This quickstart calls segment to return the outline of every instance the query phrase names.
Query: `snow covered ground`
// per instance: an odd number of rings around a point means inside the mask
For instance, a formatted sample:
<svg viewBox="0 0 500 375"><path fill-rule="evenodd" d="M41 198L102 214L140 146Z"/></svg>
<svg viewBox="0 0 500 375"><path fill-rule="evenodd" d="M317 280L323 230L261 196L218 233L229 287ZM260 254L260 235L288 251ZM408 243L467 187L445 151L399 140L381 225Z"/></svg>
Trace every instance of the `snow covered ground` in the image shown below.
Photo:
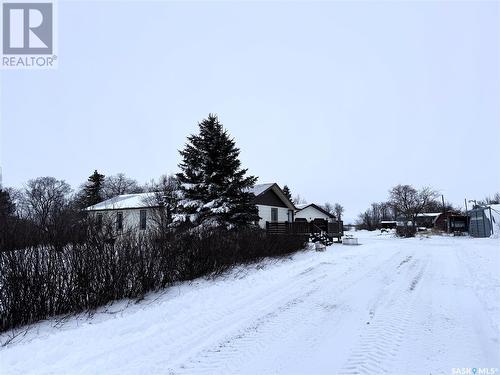
<svg viewBox="0 0 500 375"><path fill-rule="evenodd" d="M170 288L164 293L151 295L139 304L121 302L96 313L92 319L83 316L71 318L62 323L54 320L34 325L25 335L16 337L9 345L0 349L0 374L356 374L442 374L477 373L497 373L500 366L500 239L482 239L443 237L400 239L375 233L357 232L362 246L332 245L323 252L305 251L285 260L265 262L248 268L238 268L224 278L197 281ZM8 336L4 334L0 338L4 343Z"/></svg>

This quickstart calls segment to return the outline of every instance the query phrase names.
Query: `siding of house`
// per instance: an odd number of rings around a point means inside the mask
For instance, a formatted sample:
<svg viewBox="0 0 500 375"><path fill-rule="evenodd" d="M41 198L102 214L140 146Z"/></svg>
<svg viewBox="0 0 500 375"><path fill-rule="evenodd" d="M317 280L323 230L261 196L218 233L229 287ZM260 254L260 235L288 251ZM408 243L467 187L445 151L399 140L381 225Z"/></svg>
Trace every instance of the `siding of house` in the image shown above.
<svg viewBox="0 0 500 375"><path fill-rule="evenodd" d="M87 208L86 211L95 216L99 215L103 215L103 222L112 224L114 229L116 230L117 217L119 213L123 213L123 232L132 231L138 231L140 227L140 214L141 210L146 210L147 214L146 223L146 230L155 226L155 211L159 208L151 205L156 203L154 193L141 193L139 194L126 194L115 197ZM250 191L256 195L253 203L256 204L260 218L259 223L260 227L266 228L266 222L272 222L272 208L277 208L277 215L274 219L279 222L293 221L295 207L282 193L278 185L272 183L268 184L255 185Z"/></svg>
<svg viewBox="0 0 500 375"><path fill-rule="evenodd" d="M434 223L434 229L445 231L454 231L460 229L458 228L451 227L450 222L456 223L458 225L459 222L461 222L463 226L459 227L464 229L466 229L467 217L463 216L456 212L448 211L447 212L440 214L436 219ZM462 217L462 221L458 220Z"/></svg>
<svg viewBox="0 0 500 375"><path fill-rule="evenodd" d="M315 219L323 219L328 220L332 219L329 216L313 207L314 206L309 206L295 213L295 219L300 218L308 220L306 221L311 221Z"/></svg>
<svg viewBox="0 0 500 375"><path fill-rule="evenodd" d="M140 213L141 209L117 209L115 210L104 210L91 212L95 216L102 213L103 217L103 222L111 222L115 231L116 229L117 215L119 212L123 213L123 232L134 230L139 230L140 218ZM262 229L266 227L266 222L271 221L271 208L274 207L278 209L278 222L292 221L289 216L289 211L292 212L287 208L283 207L260 205L256 205L258 209L258 213L260 218L259 225ZM147 212L146 217L147 229L151 228L156 224L152 218L153 213L151 208L144 208Z"/></svg>
<svg viewBox="0 0 500 375"><path fill-rule="evenodd" d="M119 212L123 213L123 232L134 230L139 231L140 219L140 211L144 209L147 213L146 214L146 229L150 229L155 223L152 218L153 213L151 208L138 208L136 209L123 209L94 211L92 214L96 217L100 214L104 215L103 216L103 222L105 223L109 222L113 224L113 229L116 230L117 216Z"/></svg>
<svg viewBox="0 0 500 375"><path fill-rule="evenodd" d="M262 229L266 227L266 223L267 221L271 222L271 208L274 206L270 206L257 204L260 219L259 221L259 225ZM276 207L278 210L278 220L279 222L290 221L289 216L289 209L284 207Z"/></svg>
<svg viewBox="0 0 500 375"><path fill-rule="evenodd" d="M286 208L287 207L285 203L281 200L275 192L271 190L269 190L264 193L254 198L254 204L261 205L277 207L282 207Z"/></svg>

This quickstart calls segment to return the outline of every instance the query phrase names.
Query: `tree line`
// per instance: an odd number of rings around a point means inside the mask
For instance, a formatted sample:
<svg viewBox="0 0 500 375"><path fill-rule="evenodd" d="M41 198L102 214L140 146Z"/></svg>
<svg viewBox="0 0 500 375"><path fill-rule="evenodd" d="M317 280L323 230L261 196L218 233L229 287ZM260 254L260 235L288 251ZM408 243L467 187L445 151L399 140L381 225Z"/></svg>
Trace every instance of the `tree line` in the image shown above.
<svg viewBox="0 0 500 375"><path fill-rule="evenodd" d="M0 189L0 247L1 251L20 249L31 246L50 244L58 248L68 243L79 242L85 240L87 221L83 209L105 199L122 194L142 192L147 190L148 186L141 186L134 180L127 177L122 173L107 177L95 171L89 178L76 192L72 190L71 186L63 180L59 180L53 177L40 177L29 180L24 187L18 189L10 188Z"/></svg>
<svg viewBox="0 0 500 375"><path fill-rule="evenodd" d="M419 214L424 213L446 212L451 211L465 214L460 208L454 207L450 202L444 202L439 199L439 193L435 190L429 187L416 188L410 185L404 185L400 184L390 189L388 201L382 202L373 202L367 210L359 214L355 225L360 229L373 230L380 229L382 221L394 221L399 220L405 224L400 230L400 234L404 236L411 236L415 234L416 230L416 218ZM487 197L483 200L478 202L478 204L491 204L500 203L500 193L496 193L493 197Z"/></svg>
<svg viewBox="0 0 500 375"><path fill-rule="evenodd" d="M411 228L407 229L408 234L411 235L416 224L415 218L421 213L430 212L457 211L449 202L444 205L438 200L439 194L435 190L429 187L416 188L410 185L400 185L395 186L389 190L389 198L386 202L372 203L370 207L364 212L359 215L356 224L358 228L370 230L380 229L382 221L395 221L400 219L405 225L405 228L409 222Z"/></svg>
<svg viewBox="0 0 500 375"><path fill-rule="evenodd" d="M119 298L141 298L147 292L168 286L172 283L209 274L219 274L236 264L256 261L264 257L287 255L305 246L305 238L289 235L271 236L257 226L258 212L249 189L257 181L241 165L237 145L214 114L199 123L198 133L190 135L180 153L181 160L178 174L162 177L144 187L122 174L107 177L96 170L75 193L65 181L50 177L42 177L31 180L21 189L1 189L0 197L0 331L59 314L71 313L92 309ZM114 235L84 209L112 196L148 191L156 206L154 221L159 224L144 233Z"/></svg>

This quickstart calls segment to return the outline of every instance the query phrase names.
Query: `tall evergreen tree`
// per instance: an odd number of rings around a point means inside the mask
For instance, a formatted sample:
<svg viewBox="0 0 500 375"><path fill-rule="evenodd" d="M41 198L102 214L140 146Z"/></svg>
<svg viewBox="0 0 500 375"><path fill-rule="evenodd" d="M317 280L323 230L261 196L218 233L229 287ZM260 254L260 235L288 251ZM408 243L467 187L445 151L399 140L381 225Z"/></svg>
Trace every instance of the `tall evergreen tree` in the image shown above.
<svg viewBox="0 0 500 375"><path fill-rule="evenodd" d="M253 223L259 219L256 206L252 202L254 195L247 190L258 180L253 176L246 176L247 169L242 169L239 157L239 150L215 115L211 114L199 124L199 134L188 136L188 141L181 153L182 161L179 165L181 172L177 174L183 199L181 203L181 212L195 224L222 225L230 228L244 226Z"/></svg>
<svg viewBox="0 0 500 375"><path fill-rule="evenodd" d="M15 205L10 194L8 190L5 190L0 187L0 250L4 248L8 238L12 238L13 235L11 225L13 219L12 215L14 214L15 210Z"/></svg>
<svg viewBox="0 0 500 375"><path fill-rule="evenodd" d="M15 205L9 192L10 191L0 188L0 217L3 218L13 214L15 209Z"/></svg>
<svg viewBox="0 0 500 375"><path fill-rule="evenodd" d="M283 190L284 195L291 201L292 201L292 197L291 192L288 186L286 185L284 185Z"/></svg>
<svg viewBox="0 0 500 375"><path fill-rule="evenodd" d="M82 193L82 206L86 207L94 205L102 201L103 199L103 187L105 176L99 173L96 169L93 174L89 177L87 182L84 187Z"/></svg>

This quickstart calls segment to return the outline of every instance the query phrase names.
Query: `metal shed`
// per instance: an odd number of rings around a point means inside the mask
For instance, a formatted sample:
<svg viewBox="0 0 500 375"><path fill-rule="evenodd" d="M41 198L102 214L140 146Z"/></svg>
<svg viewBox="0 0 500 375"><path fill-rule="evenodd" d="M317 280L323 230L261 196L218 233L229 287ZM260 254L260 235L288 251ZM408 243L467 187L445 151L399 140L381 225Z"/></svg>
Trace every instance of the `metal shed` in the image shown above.
<svg viewBox="0 0 500 375"><path fill-rule="evenodd" d="M495 232L495 226L498 230L497 216L494 208L487 206L483 207L476 207L473 209L468 211L469 223L469 234L474 237L488 237Z"/></svg>

